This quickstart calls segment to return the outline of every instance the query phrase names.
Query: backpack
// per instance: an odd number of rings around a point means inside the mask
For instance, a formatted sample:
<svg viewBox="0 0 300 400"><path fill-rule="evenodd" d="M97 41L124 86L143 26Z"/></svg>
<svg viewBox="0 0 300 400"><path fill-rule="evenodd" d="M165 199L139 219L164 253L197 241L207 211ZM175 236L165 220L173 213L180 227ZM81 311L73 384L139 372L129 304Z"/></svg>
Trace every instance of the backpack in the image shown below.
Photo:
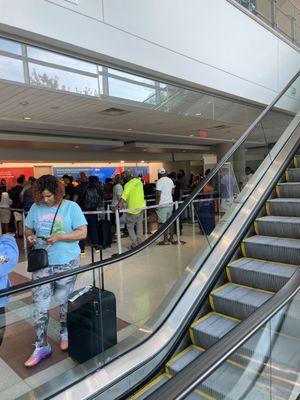
<svg viewBox="0 0 300 400"><path fill-rule="evenodd" d="M84 197L83 201L83 205L86 210L91 210L89 211L96 210L101 200L101 197L97 188L98 187L87 186Z"/></svg>

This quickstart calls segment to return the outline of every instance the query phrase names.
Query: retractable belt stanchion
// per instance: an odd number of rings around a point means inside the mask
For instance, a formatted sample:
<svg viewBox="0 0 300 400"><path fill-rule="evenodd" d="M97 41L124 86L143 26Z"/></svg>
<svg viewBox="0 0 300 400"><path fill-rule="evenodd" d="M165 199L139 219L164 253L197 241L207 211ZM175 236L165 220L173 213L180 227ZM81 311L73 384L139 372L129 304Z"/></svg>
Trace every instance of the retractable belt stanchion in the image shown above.
<svg viewBox="0 0 300 400"><path fill-rule="evenodd" d="M145 231L145 235L149 234L148 233L148 228L147 213L147 206L144 210L144 221Z"/></svg>
<svg viewBox="0 0 300 400"><path fill-rule="evenodd" d="M194 224L195 223L195 219L194 206L194 202L192 202L191 205L191 209L192 223Z"/></svg>
<svg viewBox="0 0 300 400"><path fill-rule="evenodd" d="M115 212L116 222L116 233L117 239L118 253L121 254L122 254L121 234L120 227L120 218L118 209L117 208Z"/></svg>
<svg viewBox="0 0 300 400"><path fill-rule="evenodd" d="M180 243L180 225L179 216L176 220L176 230L177 242ZM176 201L175 204L175 212L178 208L178 201Z"/></svg>
<svg viewBox="0 0 300 400"><path fill-rule="evenodd" d="M22 218L23 234L23 241L24 253L25 261L27 261L27 242L25 234L25 220L26 214L25 216L25 212L23 209L22 214Z"/></svg>

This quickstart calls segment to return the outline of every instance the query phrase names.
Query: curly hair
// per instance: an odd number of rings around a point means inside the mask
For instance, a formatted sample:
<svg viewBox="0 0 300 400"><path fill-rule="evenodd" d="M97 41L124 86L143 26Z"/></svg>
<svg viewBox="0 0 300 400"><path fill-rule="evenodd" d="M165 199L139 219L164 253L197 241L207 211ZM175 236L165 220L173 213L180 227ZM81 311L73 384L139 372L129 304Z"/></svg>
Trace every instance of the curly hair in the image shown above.
<svg viewBox="0 0 300 400"><path fill-rule="evenodd" d="M54 176L52 175L44 175L37 179L33 185L33 192L34 202L37 204L43 203L43 199L42 194L47 189L50 193L54 194L56 202L58 202L62 200L64 196L65 193L63 184Z"/></svg>

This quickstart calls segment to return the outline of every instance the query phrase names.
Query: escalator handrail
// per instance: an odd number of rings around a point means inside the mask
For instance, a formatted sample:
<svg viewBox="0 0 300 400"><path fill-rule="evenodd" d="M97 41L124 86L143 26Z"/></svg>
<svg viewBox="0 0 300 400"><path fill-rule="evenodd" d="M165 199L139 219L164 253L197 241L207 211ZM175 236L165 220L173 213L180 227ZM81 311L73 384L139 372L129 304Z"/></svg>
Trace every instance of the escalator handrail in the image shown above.
<svg viewBox="0 0 300 400"><path fill-rule="evenodd" d="M165 399L172 400L182 400L195 389L238 349L279 312L300 290L300 267L298 267L294 274L284 286L270 299L260 307L245 320L241 322L214 345L204 352L201 356L197 358L152 394L147 397L147 400Z"/></svg>
<svg viewBox="0 0 300 400"><path fill-rule="evenodd" d="M76 275L93 270L97 268L102 268L108 265L121 261L138 253L155 242L176 220L186 209L196 197L211 180L221 169L224 165L232 156L235 152L246 140L255 128L263 119L294 82L300 75L300 69L275 98L254 121L244 133L233 145L225 155L221 159L214 169L204 178L192 192L184 203L181 204L178 208L169 218L166 223L161 226L156 232L143 242L133 249L118 255L102 261L88 264L67 272L63 272L51 275L51 277L41 278L4 289L0 291L0 297L16 294L44 284L53 282L60 279Z"/></svg>

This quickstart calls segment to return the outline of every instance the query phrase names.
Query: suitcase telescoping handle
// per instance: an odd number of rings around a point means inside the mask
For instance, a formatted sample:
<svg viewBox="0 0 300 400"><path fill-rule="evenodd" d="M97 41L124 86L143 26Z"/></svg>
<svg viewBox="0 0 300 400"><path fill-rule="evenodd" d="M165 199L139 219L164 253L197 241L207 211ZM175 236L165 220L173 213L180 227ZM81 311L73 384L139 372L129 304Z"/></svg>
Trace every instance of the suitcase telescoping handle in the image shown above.
<svg viewBox="0 0 300 400"><path fill-rule="evenodd" d="M98 269L99 287L102 290L104 290L104 278L103 269L102 267ZM91 246L91 253L92 263L96 262L95 261L94 256L94 246ZM103 259L103 251L102 247L99 247L100 253L100 261L104 260ZM95 269L93 269L93 286L96 286L95 271Z"/></svg>

